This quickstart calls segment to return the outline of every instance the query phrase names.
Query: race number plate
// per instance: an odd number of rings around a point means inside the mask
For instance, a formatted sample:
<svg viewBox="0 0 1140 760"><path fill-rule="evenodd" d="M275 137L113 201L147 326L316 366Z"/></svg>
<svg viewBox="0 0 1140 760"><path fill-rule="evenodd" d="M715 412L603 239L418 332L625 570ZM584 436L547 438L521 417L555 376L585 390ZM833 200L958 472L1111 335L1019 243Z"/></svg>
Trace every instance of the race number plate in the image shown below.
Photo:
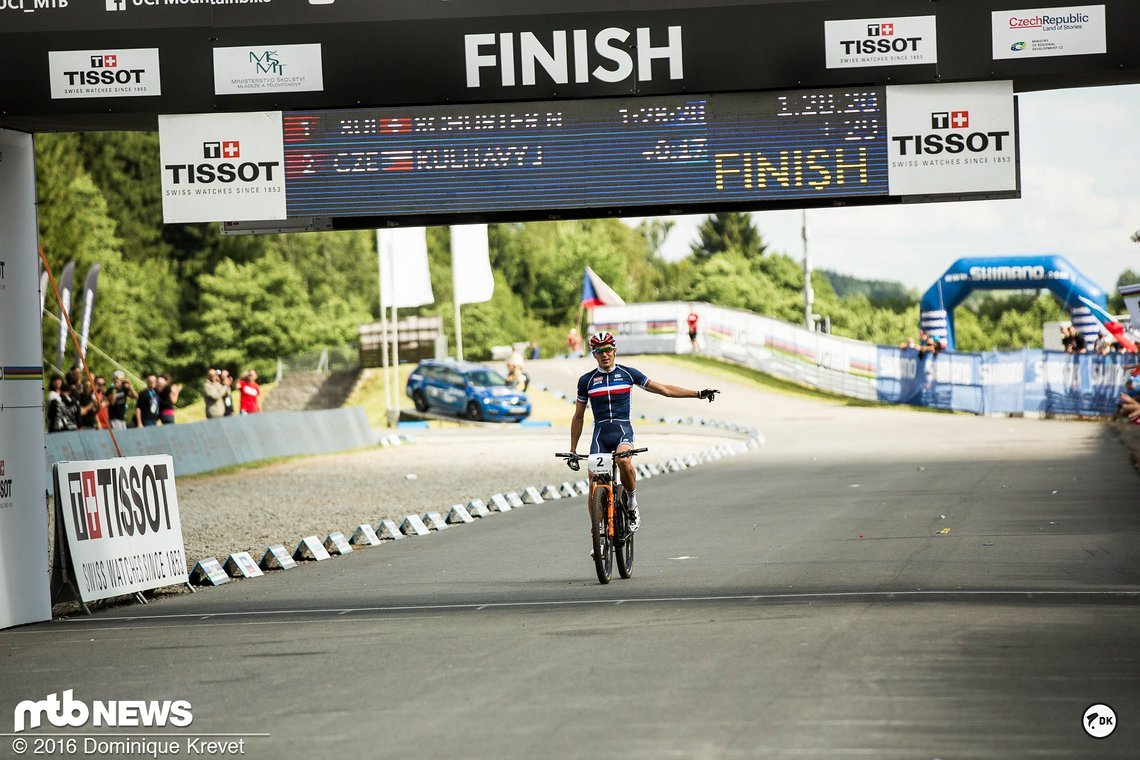
<svg viewBox="0 0 1140 760"><path fill-rule="evenodd" d="M591 473L609 473L611 470L611 466L613 455L610 453L590 453L588 461L588 468Z"/></svg>

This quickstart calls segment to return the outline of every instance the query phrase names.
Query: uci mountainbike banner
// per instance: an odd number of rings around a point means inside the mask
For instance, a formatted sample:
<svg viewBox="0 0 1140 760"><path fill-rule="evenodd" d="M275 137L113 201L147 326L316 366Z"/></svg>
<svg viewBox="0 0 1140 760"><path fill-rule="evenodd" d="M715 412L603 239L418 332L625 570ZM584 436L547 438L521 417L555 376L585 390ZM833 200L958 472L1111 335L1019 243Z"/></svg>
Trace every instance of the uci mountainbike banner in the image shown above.
<svg viewBox="0 0 1140 760"><path fill-rule="evenodd" d="M62 530L67 553L62 564L57 559L57 569L65 570L81 601L86 602L160 587L186 583L188 579L172 457L168 455L149 456L59 463L54 469L57 532ZM57 538L57 553L63 543Z"/></svg>

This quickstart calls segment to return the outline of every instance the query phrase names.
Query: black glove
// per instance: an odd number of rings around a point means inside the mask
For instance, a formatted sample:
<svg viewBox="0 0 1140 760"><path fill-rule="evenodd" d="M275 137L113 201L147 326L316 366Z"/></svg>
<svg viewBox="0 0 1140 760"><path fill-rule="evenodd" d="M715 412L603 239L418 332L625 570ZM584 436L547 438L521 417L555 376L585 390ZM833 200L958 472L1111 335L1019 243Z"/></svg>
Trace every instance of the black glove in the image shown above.
<svg viewBox="0 0 1140 760"><path fill-rule="evenodd" d="M578 459L568 458L567 457L566 461L569 468L573 471L578 472L580 469L580 462Z"/></svg>
<svg viewBox="0 0 1140 760"><path fill-rule="evenodd" d="M698 392L698 398L708 400L710 403L714 401L716 396L720 391L716 389L704 389Z"/></svg>

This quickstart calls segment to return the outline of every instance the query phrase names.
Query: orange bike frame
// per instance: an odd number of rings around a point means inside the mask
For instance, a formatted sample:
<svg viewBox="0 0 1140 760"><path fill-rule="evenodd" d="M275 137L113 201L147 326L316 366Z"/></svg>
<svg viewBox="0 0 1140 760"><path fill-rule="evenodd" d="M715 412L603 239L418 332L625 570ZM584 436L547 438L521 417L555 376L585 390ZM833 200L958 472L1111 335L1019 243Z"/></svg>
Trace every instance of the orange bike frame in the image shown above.
<svg viewBox="0 0 1140 760"><path fill-rule="evenodd" d="M607 493L606 536L613 539L614 533L614 500L612 484L605 482L600 479L594 478L592 481L592 488L589 502L593 503L593 499L594 489L605 489Z"/></svg>

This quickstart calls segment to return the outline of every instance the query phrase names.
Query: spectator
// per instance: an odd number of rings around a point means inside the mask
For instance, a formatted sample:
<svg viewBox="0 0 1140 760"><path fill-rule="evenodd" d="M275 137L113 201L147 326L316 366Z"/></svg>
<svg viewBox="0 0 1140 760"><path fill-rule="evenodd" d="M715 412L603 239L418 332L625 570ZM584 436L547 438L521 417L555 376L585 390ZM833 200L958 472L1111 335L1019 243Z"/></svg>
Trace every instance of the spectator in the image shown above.
<svg viewBox="0 0 1140 760"><path fill-rule="evenodd" d="M924 330L920 330L918 338L918 350L920 358L927 355L935 356L941 351L942 347L941 343L931 335L927 334Z"/></svg>
<svg viewBox="0 0 1140 760"><path fill-rule="evenodd" d="M261 405L260 400L261 390L256 381L258 376L255 370L251 369L242 374L238 384L240 396L240 415L257 413L261 411Z"/></svg>
<svg viewBox="0 0 1140 760"><path fill-rule="evenodd" d="M1100 330L1094 343L1094 353L1101 355L1107 355L1111 351L1110 346L1112 342L1109 338L1108 333L1104 330Z"/></svg>
<svg viewBox="0 0 1140 760"><path fill-rule="evenodd" d="M532 341L529 345L527 355L527 360L538 360L541 356L541 350L537 342Z"/></svg>
<svg viewBox="0 0 1140 760"><path fill-rule="evenodd" d="M507 374L506 379L509 385L517 390L526 391L529 384L529 379L524 370L524 362L521 354L517 352L513 352L506 362L507 370Z"/></svg>
<svg viewBox="0 0 1140 760"><path fill-rule="evenodd" d="M583 356L582 349L583 346L582 339L577 328L573 326L569 331L567 336L566 343L568 350L568 355L572 358L578 358Z"/></svg>
<svg viewBox="0 0 1140 760"><path fill-rule="evenodd" d="M98 413L100 401L91 382L84 380L77 395L78 408L79 408L77 421L78 429L98 429Z"/></svg>
<svg viewBox="0 0 1140 760"><path fill-rule="evenodd" d="M145 388L138 394L136 406L135 418L137 427L144 427L157 425L160 419L160 397L157 387L158 380L154 374L148 374L145 381Z"/></svg>
<svg viewBox="0 0 1140 760"><path fill-rule="evenodd" d="M691 343L691 350L695 353L698 349L698 329L699 317L696 312L694 306L691 302L689 305L690 312L687 318L688 335Z"/></svg>
<svg viewBox="0 0 1140 760"><path fill-rule="evenodd" d="M232 396L233 390L233 379L227 369L221 369L219 372L219 379L226 388L226 392L223 401L225 409L224 416L228 417L234 415L234 409Z"/></svg>
<svg viewBox="0 0 1140 760"><path fill-rule="evenodd" d="M62 431L66 429L64 425L67 413L62 393L64 385L63 377L58 374L54 374L49 382L49 390L47 402L47 429L49 433Z"/></svg>
<svg viewBox="0 0 1140 760"><path fill-rule="evenodd" d="M1133 424L1140 425L1140 401L1126 393L1122 393L1120 396L1122 414Z"/></svg>
<svg viewBox="0 0 1140 760"><path fill-rule="evenodd" d="M1079 354L1083 354L1087 352L1087 343L1085 338L1075 327L1071 327L1073 353Z"/></svg>
<svg viewBox="0 0 1140 760"><path fill-rule="evenodd" d="M913 350L917 350L916 344L913 338L908 337L903 341L899 343L899 348L904 350L908 349Z"/></svg>
<svg viewBox="0 0 1140 760"><path fill-rule="evenodd" d="M128 400L133 399L138 400L138 395L122 370L116 370L113 374L112 387L109 396L107 410L110 427L114 429L125 429L127 425L126 417Z"/></svg>
<svg viewBox="0 0 1140 760"><path fill-rule="evenodd" d="M63 429L69 431L80 429L78 424L80 413L79 394L80 388L65 383L61 390L62 397L64 404L64 425Z"/></svg>
<svg viewBox="0 0 1140 760"><path fill-rule="evenodd" d="M220 382L218 371L212 368L207 370L203 390L205 405L205 414L207 419L219 418L223 417L225 412L224 397L227 391L224 385Z"/></svg>
<svg viewBox="0 0 1140 760"><path fill-rule="evenodd" d="M160 419L163 425L175 425L175 416L176 404L182 388L182 384L172 383L171 377L167 372L158 376L157 389L159 396L159 411Z"/></svg>

